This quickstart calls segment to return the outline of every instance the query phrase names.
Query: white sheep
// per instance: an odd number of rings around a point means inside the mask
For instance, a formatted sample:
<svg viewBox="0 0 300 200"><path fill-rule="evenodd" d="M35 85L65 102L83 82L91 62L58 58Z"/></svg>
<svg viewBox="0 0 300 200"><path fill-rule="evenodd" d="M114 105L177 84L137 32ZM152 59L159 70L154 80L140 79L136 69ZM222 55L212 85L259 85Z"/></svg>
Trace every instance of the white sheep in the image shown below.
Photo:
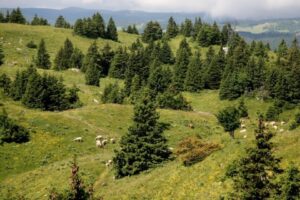
<svg viewBox="0 0 300 200"><path fill-rule="evenodd" d="M271 127L272 126L276 125L276 123L277 122L273 121L271 122L270 123Z"/></svg>
<svg viewBox="0 0 300 200"><path fill-rule="evenodd" d="M274 125L273 127L276 131L278 128L278 126Z"/></svg>
<svg viewBox="0 0 300 200"><path fill-rule="evenodd" d="M241 124L241 128L246 128L246 125L245 124Z"/></svg>
<svg viewBox="0 0 300 200"><path fill-rule="evenodd" d="M102 140L103 138L103 136L101 135L99 135L94 139L98 140Z"/></svg>
<svg viewBox="0 0 300 200"><path fill-rule="evenodd" d="M110 141L110 143L114 144L115 143L115 139L113 138L111 138Z"/></svg>
<svg viewBox="0 0 300 200"><path fill-rule="evenodd" d="M106 139L102 141L102 144L103 146L107 144L108 143L108 139L107 141Z"/></svg>
<svg viewBox="0 0 300 200"><path fill-rule="evenodd" d="M105 165L107 166L105 167L109 167L112 163L112 160L108 160Z"/></svg>
<svg viewBox="0 0 300 200"><path fill-rule="evenodd" d="M248 131L246 129L242 129L241 131L240 129L240 133L244 133Z"/></svg>
<svg viewBox="0 0 300 200"><path fill-rule="evenodd" d="M284 125L286 122L285 121L281 121L281 125Z"/></svg>
<svg viewBox="0 0 300 200"><path fill-rule="evenodd" d="M82 137L78 137L76 138L72 141L79 142L83 142L83 138Z"/></svg>
<svg viewBox="0 0 300 200"><path fill-rule="evenodd" d="M279 132L282 132L280 133L284 132L284 129L280 129Z"/></svg>
<svg viewBox="0 0 300 200"><path fill-rule="evenodd" d="M103 147L103 145L101 141L100 140L96 140L96 147L101 148Z"/></svg>

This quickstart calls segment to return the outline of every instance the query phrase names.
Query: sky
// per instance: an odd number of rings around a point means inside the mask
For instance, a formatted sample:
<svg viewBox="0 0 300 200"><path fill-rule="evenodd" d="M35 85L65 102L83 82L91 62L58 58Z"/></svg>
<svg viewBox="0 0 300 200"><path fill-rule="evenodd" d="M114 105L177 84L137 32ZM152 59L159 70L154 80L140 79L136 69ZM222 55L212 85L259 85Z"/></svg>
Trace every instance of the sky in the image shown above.
<svg viewBox="0 0 300 200"><path fill-rule="evenodd" d="M59 9L69 7L75 7L96 9L121 10L139 10L153 12L153 11L166 12L204 12L209 14L214 17L232 17L240 19L280 18L300 17L300 0L0 0L0 7L9 8L15 7L46 8L54 8Z"/></svg>

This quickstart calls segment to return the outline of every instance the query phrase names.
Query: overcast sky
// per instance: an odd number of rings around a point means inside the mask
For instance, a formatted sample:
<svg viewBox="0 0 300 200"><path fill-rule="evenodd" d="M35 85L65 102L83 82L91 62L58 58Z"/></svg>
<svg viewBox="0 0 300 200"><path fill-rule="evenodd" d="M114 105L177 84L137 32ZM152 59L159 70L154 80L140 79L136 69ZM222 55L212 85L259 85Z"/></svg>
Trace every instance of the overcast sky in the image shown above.
<svg viewBox="0 0 300 200"><path fill-rule="evenodd" d="M0 7L31 7L54 8L79 7L84 8L119 10L135 10L152 11L175 12L205 12L215 17L224 17L222 16L241 18L263 18L300 17L300 0L0 0Z"/></svg>

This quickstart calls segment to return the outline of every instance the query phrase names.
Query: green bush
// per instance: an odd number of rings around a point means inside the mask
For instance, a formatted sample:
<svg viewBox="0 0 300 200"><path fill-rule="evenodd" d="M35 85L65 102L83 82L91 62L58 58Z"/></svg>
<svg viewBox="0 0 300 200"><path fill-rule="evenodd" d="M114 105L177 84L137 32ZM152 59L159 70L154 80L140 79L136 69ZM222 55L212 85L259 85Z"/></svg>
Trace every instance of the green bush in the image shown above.
<svg viewBox="0 0 300 200"><path fill-rule="evenodd" d="M23 143L29 141L29 134L28 130L21 126L20 126L14 121L9 118L5 110L3 110L3 111L0 115L0 143L5 143L3 142L10 143L14 142L19 143Z"/></svg>
<svg viewBox="0 0 300 200"><path fill-rule="evenodd" d="M297 113L295 116L295 118L291 125L290 125L289 129L292 130L293 130L300 126L300 113Z"/></svg>
<svg viewBox="0 0 300 200"><path fill-rule="evenodd" d="M188 111L192 110L192 107L182 95L183 94L178 94L176 95L171 92L164 92L166 93L159 94L156 99L157 105L160 108L168 109L181 110Z"/></svg>
<svg viewBox="0 0 300 200"><path fill-rule="evenodd" d="M25 45L29 48L36 49L37 47L37 46L32 40Z"/></svg>
<svg viewBox="0 0 300 200"><path fill-rule="evenodd" d="M105 87L104 90L103 94L101 98L102 102L105 103L109 103L122 104L123 102L124 97L123 93L120 89L119 85L116 83L112 84L110 84Z"/></svg>

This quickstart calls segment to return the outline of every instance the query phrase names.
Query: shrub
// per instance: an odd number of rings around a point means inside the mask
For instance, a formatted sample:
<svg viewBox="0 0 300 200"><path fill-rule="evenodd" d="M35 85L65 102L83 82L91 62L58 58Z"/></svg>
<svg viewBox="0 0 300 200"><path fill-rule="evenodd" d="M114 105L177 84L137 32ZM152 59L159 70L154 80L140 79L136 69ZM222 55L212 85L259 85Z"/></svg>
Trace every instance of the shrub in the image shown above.
<svg viewBox="0 0 300 200"><path fill-rule="evenodd" d="M185 166L189 166L201 161L204 159L212 153L217 150L220 149L220 145L211 143L204 143L200 138L193 136L194 137L189 137L180 142L177 148L176 153L180 158Z"/></svg>
<svg viewBox="0 0 300 200"><path fill-rule="evenodd" d="M160 108L170 109L179 110L183 110L188 111L192 110L192 107L182 95L183 94L178 94L176 95L171 92L164 92L166 93L159 94L156 99L157 105Z"/></svg>
<svg viewBox="0 0 300 200"><path fill-rule="evenodd" d="M272 106L270 106L267 111L266 114L265 118L266 118L267 121L278 120L279 116L282 111L281 108L278 107L274 105Z"/></svg>
<svg viewBox="0 0 300 200"><path fill-rule="evenodd" d="M37 46L32 40L25 45L29 48L36 49L37 47Z"/></svg>
<svg viewBox="0 0 300 200"><path fill-rule="evenodd" d="M295 115L295 119L290 126L289 129L292 130L296 129L299 125L300 127L300 113L298 113Z"/></svg>
<svg viewBox="0 0 300 200"><path fill-rule="evenodd" d="M102 96L101 99L103 103L111 103L122 104L123 102L124 97L122 91L120 89L118 84L116 83L112 84L110 84L107 86L105 88Z"/></svg>
<svg viewBox="0 0 300 200"><path fill-rule="evenodd" d="M28 130L21 126L17 124L16 123L16 122L9 118L5 110L3 110L3 111L0 115L0 143L5 143L3 142L9 143L14 142L19 143L23 143L29 141L29 134Z"/></svg>

